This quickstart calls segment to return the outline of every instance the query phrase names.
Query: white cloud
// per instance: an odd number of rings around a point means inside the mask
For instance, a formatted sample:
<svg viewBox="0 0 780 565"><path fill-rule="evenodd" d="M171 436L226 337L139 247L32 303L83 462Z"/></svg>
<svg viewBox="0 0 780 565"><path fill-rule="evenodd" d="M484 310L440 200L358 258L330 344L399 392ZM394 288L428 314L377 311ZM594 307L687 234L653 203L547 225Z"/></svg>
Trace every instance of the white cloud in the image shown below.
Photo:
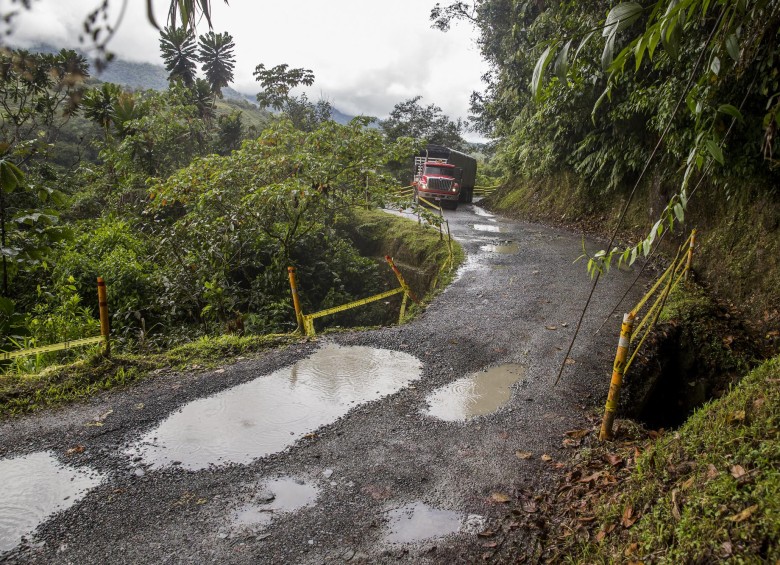
<svg viewBox="0 0 780 565"><path fill-rule="evenodd" d="M215 31L229 31L235 38L237 59L235 88L251 94L259 90L251 73L259 62L271 66L282 63L312 69L316 77L315 85L306 91L310 98L324 97L345 113L386 116L395 104L419 94L425 104L436 103L452 118L467 117L470 92L483 88L480 79L486 68L474 43L475 31L466 24L457 25L446 34L430 28L428 14L435 1L397 0L390 4L373 0L294 0L261 2L250 0L232 0L229 7L219 0L212 0ZM99 4L98 0L38 0L30 13L19 16L14 42L48 41L71 47L77 46L84 15ZM124 59L159 63L158 33L147 21L144 1L128 0L126 13L110 48ZM163 24L168 0L154 0L158 21ZM117 21L122 4L121 0L111 0L111 22Z"/></svg>

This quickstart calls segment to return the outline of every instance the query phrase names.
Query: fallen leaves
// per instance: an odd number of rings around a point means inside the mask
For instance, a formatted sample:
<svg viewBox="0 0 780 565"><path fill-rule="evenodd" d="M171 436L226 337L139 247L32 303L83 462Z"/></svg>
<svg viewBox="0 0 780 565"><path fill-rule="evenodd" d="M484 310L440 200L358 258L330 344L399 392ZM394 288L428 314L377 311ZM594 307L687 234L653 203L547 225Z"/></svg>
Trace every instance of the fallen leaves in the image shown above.
<svg viewBox="0 0 780 565"><path fill-rule="evenodd" d="M533 457L533 453L519 450L515 452L515 455L518 459L525 460L529 459Z"/></svg>
<svg viewBox="0 0 780 565"><path fill-rule="evenodd" d="M507 495L502 493L496 492L495 492L490 495L490 500L496 503L507 503L512 499Z"/></svg>
<svg viewBox="0 0 780 565"><path fill-rule="evenodd" d="M746 520L759 509L757 504L748 507L743 510L737 514L727 519L735 523L739 523Z"/></svg>
<svg viewBox="0 0 780 565"><path fill-rule="evenodd" d="M549 455L548 454L544 454L541 456L541 460L547 462L553 461L552 460L553 458Z"/></svg>
<svg viewBox="0 0 780 565"><path fill-rule="evenodd" d="M553 331L557 330L557 326L553 325L546 326L546 329L549 330Z"/></svg>
<svg viewBox="0 0 780 565"><path fill-rule="evenodd" d="M627 505L624 509L621 519L621 525L625 528L629 528L634 525L640 516L634 513L633 507L631 505Z"/></svg>
<svg viewBox="0 0 780 565"><path fill-rule="evenodd" d="M85 450L85 446L81 445L77 445L77 446L70 448L65 451L65 455L71 456L70 455L83 453Z"/></svg>
<svg viewBox="0 0 780 565"><path fill-rule="evenodd" d="M565 432L565 436L566 435L574 439L582 439L590 433L591 429L576 429Z"/></svg>

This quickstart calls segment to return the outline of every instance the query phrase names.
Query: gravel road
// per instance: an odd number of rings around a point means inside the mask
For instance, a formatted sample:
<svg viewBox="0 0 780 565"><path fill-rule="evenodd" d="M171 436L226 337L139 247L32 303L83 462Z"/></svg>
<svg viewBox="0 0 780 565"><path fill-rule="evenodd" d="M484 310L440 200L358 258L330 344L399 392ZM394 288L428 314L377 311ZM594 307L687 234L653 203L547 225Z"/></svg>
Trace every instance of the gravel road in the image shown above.
<svg viewBox="0 0 780 565"><path fill-rule="evenodd" d="M0 563L373 563L377 562L468 563L485 560L509 560L528 541L529 532L493 535L526 495L555 482L558 463L573 453L562 444L566 431L589 426L605 398L619 323L617 315L598 336L593 334L633 279L633 274L614 270L599 286L560 385L552 387L591 283L582 262L572 263L581 253L582 237L574 233L494 216L474 205L463 205L456 211L445 211L454 235L468 253L455 282L410 324L364 332L337 334L235 362L216 371L165 372L129 388L103 394L89 401L0 423L0 482L3 462L45 452L77 473L91 472L95 483L70 499L15 546L0 554ZM398 352L383 364L391 369L395 358L420 367L418 374L397 385L395 391L331 414L331 422L315 431L291 432L291 447L245 462L195 467L179 460L155 465L137 446L143 435L155 442L157 426L192 401L209 398L238 385L261 381L323 348L363 355L367 347ZM507 402L494 412L461 421L446 421L427 414L427 397L467 375L510 364L518 378ZM221 408L246 428L255 426L227 399ZM14 516L0 506L0 531ZM236 428L214 432L233 439Z"/></svg>

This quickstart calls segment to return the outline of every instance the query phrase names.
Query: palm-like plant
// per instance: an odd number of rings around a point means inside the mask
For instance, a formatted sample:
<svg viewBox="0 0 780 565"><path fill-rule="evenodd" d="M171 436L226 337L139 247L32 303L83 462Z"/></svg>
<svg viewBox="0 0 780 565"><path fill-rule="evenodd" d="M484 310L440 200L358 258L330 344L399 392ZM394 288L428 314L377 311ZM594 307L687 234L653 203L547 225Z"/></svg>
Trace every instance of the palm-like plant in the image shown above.
<svg viewBox="0 0 780 565"><path fill-rule="evenodd" d="M211 31L199 37L199 60L202 64L202 68L210 85L214 96L222 98L222 88L227 86L233 79L233 70L235 66L235 58L233 51L235 46L232 36L227 32L216 34Z"/></svg>
<svg viewBox="0 0 780 565"><path fill-rule="evenodd" d="M83 100L84 112L86 117L99 125L103 128L105 137L108 137L108 131L113 122L114 118L115 105L122 91L118 85L111 83L103 83L100 88L91 89L85 93Z"/></svg>
<svg viewBox="0 0 780 565"><path fill-rule="evenodd" d="M195 79L197 55L195 37L192 31L183 27L169 27L160 32L160 47L166 70L169 72L168 80L172 82L179 79L187 86L193 85Z"/></svg>

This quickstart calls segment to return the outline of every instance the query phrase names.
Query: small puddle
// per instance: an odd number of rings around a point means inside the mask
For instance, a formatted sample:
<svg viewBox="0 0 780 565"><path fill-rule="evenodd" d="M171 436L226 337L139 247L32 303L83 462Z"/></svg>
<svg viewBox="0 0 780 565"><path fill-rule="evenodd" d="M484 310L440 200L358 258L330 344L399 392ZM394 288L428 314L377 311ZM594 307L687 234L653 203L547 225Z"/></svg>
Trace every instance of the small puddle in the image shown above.
<svg viewBox="0 0 780 565"><path fill-rule="evenodd" d="M487 218L492 218L495 216L494 215L483 209L477 206L474 206L473 209L474 213L478 216L484 217Z"/></svg>
<svg viewBox="0 0 780 565"><path fill-rule="evenodd" d="M477 416L491 414L510 400L512 391L510 387L524 377L526 370L524 366L513 364L507 364L469 375L435 391L426 398L429 407L425 414L447 421L463 421Z"/></svg>
<svg viewBox="0 0 780 565"><path fill-rule="evenodd" d="M0 552L11 550L19 544L22 536L29 535L42 523L55 512L68 509L84 496L89 490L99 485L104 477L91 469L77 468L60 464L51 452L39 452L24 456L0 460Z"/></svg>
<svg viewBox="0 0 780 565"><path fill-rule="evenodd" d="M235 512L232 518L232 526L239 528L257 529L267 525L279 514L294 512L314 503L318 496L319 490L313 486L289 477L285 477L264 483L259 493L253 497L252 501Z"/></svg>
<svg viewBox="0 0 780 565"><path fill-rule="evenodd" d="M415 502L389 511L389 528L384 539L385 543L394 544L405 544L443 537L450 534L461 532L477 533L483 530L485 525L484 517L477 515L467 515L463 513L438 509L420 502Z"/></svg>
<svg viewBox="0 0 780 565"><path fill-rule="evenodd" d="M488 232L499 233L501 232L501 228L497 225L479 224L474 224L473 227L476 231Z"/></svg>
<svg viewBox="0 0 780 565"><path fill-rule="evenodd" d="M481 246L480 250L487 252L495 253L500 254L515 254L519 253L520 248L518 242L506 242L499 244L489 244Z"/></svg>
<svg viewBox="0 0 780 565"><path fill-rule="evenodd" d="M186 405L144 436L126 453L131 456L140 455L144 463L157 467L174 464L193 470L227 462L248 463L258 458L284 450L306 434L343 416L356 406L396 392L421 377L421 361L406 353L358 346L344 347L327 343L310 357L268 375L223 391L211 397L197 400Z"/></svg>

